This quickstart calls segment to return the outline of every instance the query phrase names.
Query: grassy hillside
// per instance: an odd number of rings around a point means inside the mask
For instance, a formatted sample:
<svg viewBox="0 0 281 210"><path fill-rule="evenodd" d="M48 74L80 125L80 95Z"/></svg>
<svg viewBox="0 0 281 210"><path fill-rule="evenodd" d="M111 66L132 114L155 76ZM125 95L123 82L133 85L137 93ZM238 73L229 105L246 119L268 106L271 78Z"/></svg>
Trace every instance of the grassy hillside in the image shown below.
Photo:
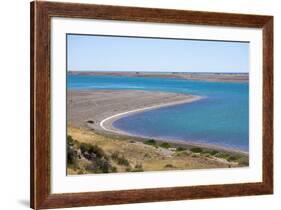
<svg viewBox="0 0 281 210"><path fill-rule="evenodd" d="M127 138L108 136L84 129L68 126L67 151L68 174L110 173L123 172L159 171L164 170L194 169L207 168L221 168L243 166L248 166L248 156L230 152L216 150L168 143L169 142L160 142L152 139L144 141L139 141L134 138Z"/></svg>

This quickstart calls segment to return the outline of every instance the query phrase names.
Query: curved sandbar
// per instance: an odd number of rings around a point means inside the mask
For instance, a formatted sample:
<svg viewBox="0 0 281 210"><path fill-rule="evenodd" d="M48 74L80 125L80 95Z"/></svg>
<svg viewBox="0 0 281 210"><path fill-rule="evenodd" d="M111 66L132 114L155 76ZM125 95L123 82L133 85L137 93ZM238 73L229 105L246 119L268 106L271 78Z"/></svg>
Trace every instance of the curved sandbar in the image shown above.
<svg viewBox="0 0 281 210"><path fill-rule="evenodd" d="M68 124L78 127L89 127L95 130L102 131L110 131L110 122L126 115L138 112L162 107L191 102L199 99L202 97L197 96L175 93L155 91L131 90L68 90L67 95L67 118Z"/></svg>
<svg viewBox="0 0 281 210"><path fill-rule="evenodd" d="M100 122L100 127L105 131L115 134L123 136L135 137L139 139L148 139L148 137L139 135L135 135L124 131L117 128L113 126L113 122L123 117L124 117L140 112L156 109L163 107L166 107L180 104L189 103L202 99L203 97L198 96L194 96L194 98L188 100L176 102L173 102L161 105L157 105L140 109L133 110L117 114L106 118ZM195 141L190 140L188 141L172 139L168 139L156 138L155 137L152 139L162 142L168 142L177 145L182 145L195 147L199 147L224 151L236 153L241 154L248 155L248 152L243 151L238 149L217 145L206 143L199 143Z"/></svg>
<svg viewBox="0 0 281 210"><path fill-rule="evenodd" d="M133 136L133 135L116 128L113 126L113 122L123 117L124 117L141 112L160 108L172 106L180 104L189 103L199 100L204 97L198 96L190 95L190 98L179 101L175 101L161 104L132 110L116 114L106 118L100 122L100 127L106 131L107 131L123 135L126 135Z"/></svg>

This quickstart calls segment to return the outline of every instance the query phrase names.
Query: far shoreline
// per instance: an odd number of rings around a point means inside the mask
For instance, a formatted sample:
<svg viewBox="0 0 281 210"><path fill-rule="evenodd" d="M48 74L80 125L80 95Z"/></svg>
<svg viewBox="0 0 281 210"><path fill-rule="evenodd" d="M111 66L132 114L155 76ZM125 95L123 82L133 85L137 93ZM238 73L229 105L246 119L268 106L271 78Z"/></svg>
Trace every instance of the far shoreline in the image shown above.
<svg viewBox="0 0 281 210"><path fill-rule="evenodd" d="M240 83L248 83L249 81L249 73L224 73L214 72L210 73L204 72L155 72L130 71L127 72L123 71L68 71L68 75L73 75L96 76L122 76L133 77L164 78L176 79L193 80L212 82L219 82Z"/></svg>

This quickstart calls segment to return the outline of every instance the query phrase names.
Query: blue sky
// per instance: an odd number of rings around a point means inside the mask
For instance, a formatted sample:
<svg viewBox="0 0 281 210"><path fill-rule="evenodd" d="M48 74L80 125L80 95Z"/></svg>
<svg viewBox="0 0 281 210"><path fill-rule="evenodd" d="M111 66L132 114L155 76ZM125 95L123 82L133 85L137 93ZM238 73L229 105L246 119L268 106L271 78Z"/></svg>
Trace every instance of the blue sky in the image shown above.
<svg viewBox="0 0 281 210"><path fill-rule="evenodd" d="M133 71L168 72L249 72L249 43L241 42L203 41L201 40L186 40L147 38L123 37L104 36L82 35L67 35L67 71Z"/></svg>

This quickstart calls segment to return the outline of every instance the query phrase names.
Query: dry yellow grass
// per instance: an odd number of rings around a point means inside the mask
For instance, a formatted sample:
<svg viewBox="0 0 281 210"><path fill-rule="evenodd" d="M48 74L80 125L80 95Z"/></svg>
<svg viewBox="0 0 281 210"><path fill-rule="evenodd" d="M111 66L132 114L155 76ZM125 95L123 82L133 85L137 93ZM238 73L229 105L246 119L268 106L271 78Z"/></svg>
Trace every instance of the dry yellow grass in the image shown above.
<svg viewBox="0 0 281 210"><path fill-rule="evenodd" d="M87 144L97 145L102 148L109 157L116 151L129 161L129 166L126 166L118 164L112 160L111 164L117 168L117 172L125 172L128 168L135 169L136 165L141 165L143 171L152 171L171 170L188 169L211 168L225 168L231 166L235 166L235 163L231 163L225 160L212 157L207 157L203 155L193 153L187 150L187 151L178 152L167 149L144 144L143 142L137 141L133 138L123 139L102 135L83 128L77 128L72 126L68 126L68 134L74 139L81 143L89 143ZM68 168L68 174L89 173L83 167L85 160L80 160L79 166L82 168L78 169Z"/></svg>

